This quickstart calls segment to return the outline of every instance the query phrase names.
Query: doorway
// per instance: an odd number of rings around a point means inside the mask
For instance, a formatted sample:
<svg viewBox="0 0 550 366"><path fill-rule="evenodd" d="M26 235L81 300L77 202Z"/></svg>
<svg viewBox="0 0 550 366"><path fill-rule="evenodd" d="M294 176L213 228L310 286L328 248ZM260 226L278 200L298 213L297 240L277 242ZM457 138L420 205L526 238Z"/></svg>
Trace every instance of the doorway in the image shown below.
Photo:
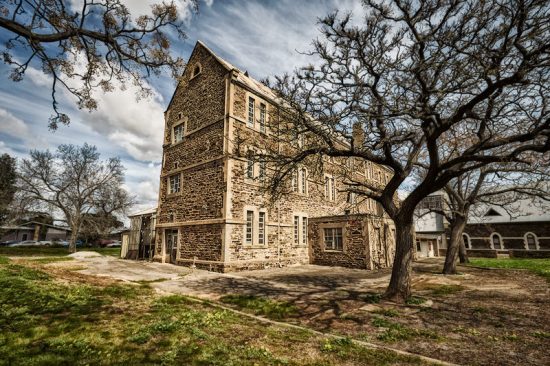
<svg viewBox="0 0 550 366"><path fill-rule="evenodd" d="M169 257L169 263L176 263L178 243L178 237L179 229L165 229L165 257Z"/></svg>

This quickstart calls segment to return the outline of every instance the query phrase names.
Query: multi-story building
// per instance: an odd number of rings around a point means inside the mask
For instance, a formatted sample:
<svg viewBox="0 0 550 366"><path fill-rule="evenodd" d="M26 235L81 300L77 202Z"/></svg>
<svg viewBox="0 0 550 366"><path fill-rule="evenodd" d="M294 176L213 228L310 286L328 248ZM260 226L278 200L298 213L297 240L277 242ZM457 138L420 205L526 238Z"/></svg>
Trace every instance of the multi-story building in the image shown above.
<svg viewBox="0 0 550 366"><path fill-rule="evenodd" d="M299 167L289 183L289 192L273 202L263 188L269 165L251 158L247 153L251 148L235 141L254 142L254 146L273 143L276 132L273 113L278 107L275 96L271 90L216 55L199 41L195 47L166 111L158 211L157 215L155 260L222 271L226 271L310 263L350 266L361 268L375 268L391 265L394 251L394 235L393 224L373 200L357 202L354 196L343 192L338 170L344 162L326 158L322 174L313 174L307 166ZM356 164L356 175L384 183L390 178L390 172L371 164Z"/></svg>

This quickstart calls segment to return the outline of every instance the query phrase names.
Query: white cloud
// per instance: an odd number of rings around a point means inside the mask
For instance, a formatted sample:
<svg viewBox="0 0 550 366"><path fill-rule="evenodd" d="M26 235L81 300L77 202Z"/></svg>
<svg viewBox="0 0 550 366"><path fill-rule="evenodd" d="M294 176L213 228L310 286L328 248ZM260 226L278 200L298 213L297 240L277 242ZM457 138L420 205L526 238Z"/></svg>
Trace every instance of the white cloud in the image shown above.
<svg viewBox="0 0 550 366"><path fill-rule="evenodd" d="M23 120L15 116L7 110L0 107L0 124L2 127L1 132L16 138L24 139L28 137L29 131L28 127Z"/></svg>
<svg viewBox="0 0 550 366"><path fill-rule="evenodd" d="M240 68L247 69L255 78L262 78L266 76L291 72L296 68L312 62L312 58L300 53L311 49L312 40L320 36L318 23L318 19L335 10L343 12L352 11L354 23L358 21L364 16L364 10L360 1L349 0L343 1L336 0L319 2L299 2L292 0L282 0L275 2L238 2L217 4L216 11L212 11L207 22L201 24L201 16L197 17L198 38L217 51L222 52L229 62Z"/></svg>

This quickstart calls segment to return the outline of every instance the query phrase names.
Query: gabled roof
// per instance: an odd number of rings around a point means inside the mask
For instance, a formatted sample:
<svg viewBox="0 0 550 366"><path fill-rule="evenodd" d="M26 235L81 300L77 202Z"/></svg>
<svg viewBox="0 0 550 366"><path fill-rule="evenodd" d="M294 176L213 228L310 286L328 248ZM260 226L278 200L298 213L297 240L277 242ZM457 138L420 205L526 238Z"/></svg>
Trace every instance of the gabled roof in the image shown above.
<svg viewBox="0 0 550 366"><path fill-rule="evenodd" d="M205 50L223 67L229 72L232 71L235 73L236 80L261 95L278 103L280 102L275 94L271 89L260 82L248 76L238 68L216 54L207 46L202 41L198 40L190 56L188 61L191 60L199 47L201 47ZM169 109L174 99L179 83L175 90L166 109L167 110ZM188 62L183 72L184 74L190 64Z"/></svg>
<svg viewBox="0 0 550 366"><path fill-rule="evenodd" d="M488 224L493 223L535 222L550 221L550 203L538 198L530 198L516 201L503 207L496 205L480 204L472 209L468 222L473 224L478 223Z"/></svg>
<svg viewBox="0 0 550 366"><path fill-rule="evenodd" d="M132 217L144 215L148 215L153 214L157 212L157 207L152 207L145 209L129 214L128 217Z"/></svg>

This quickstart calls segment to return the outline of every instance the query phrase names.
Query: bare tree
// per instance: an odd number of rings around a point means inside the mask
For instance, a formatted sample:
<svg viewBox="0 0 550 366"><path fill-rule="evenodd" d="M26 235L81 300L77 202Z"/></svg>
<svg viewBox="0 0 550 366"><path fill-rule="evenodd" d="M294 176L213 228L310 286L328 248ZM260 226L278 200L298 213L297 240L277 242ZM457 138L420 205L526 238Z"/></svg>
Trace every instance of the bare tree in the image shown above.
<svg viewBox="0 0 550 366"><path fill-rule="evenodd" d="M0 155L0 225L4 223L9 214L9 207L13 200L16 192L16 159L7 154Z"/></svg>
<svg viewBox="0 0 550 366"><path fill-rule="evenodd" d="M538 161L531 164L513 164L505 163L488 165L478 170L470 171L448 182L442 190L442 204L438 206L426 207L418 211L418 217L431 212L440 214L449 222L450 240L447 244L446 256L443 270L443 274L456 274L456 264L458 258L462 264L468 260L463 237L464 230L472 213L478 216L484 214L483 210L491 206L498 206L507 211L511 217L518 217L522 213L514 211L515 204L522 200L550 200L548 185L550 181L549 176L548 164L543 161Z"/></svg>
<svg viewBox="0 0 550 366"><path fill-rule="evenodd" d="M272 193L277 192L296 166L318 156L342 157L375 164L392 173L388 184L350 177L346 182L346 190L376 200L396 224L396 254L386 298L402 302L411 295L411 265L413 250L413 216L416 205L430 193L440 190L451 180L492 163L525 161L550 149L550 122L548 108L550 81L550 8L547 1L508 1L436 0L428 1L364 1L367 14L360 26L353 25L350 15L331 14L321 20L323 37L313 42L313 64L297 71L295 75L277 77L271 85L285 102L279 112L280 119L289 121L296 133L311 136L301 149L281 149L273 166ZM447 146L444 142L451 136L458 136L464 143ZM395 199L398 189L410 191L401 203ZM415 173L423 179L412 180Z"/></svg>
<svg viewBox="0 0 550 366"><path fill-rule="evenodd" d="M105 161L100 161L100 156L95 146L84 144L83 146L65 145L60 145L56 152L31 150L29 159L23 159L20 168L18 183L20 191L29 199L42 206L49 207L52 212L56 210L62 213L66 222L71 229L70 251L74 252L76 248L76 240L86 215L93 213L104 213L113 214L117 212L122 212L129 206L130 202L128 195L121 186L124 180L123 167L118 158L111 158Z"/></svg>
<svg viewBox="0 0 550 366"><path fill-rule="evenodd" d="M50 128L55 129L59 123L68 124L70 120L66 114L60 112L56 93L60 85L77 98L79 108L94 110L97 106L91 92L96 88L111 92L113 88L113 81L117 80L124 85L128 82L138 86L142 95L147 95L150 91L145 81L151 74L159 74L163 68L171 69L173 77L179 77L184 66L181 58L173 56L169 34L184 39L183 23L178 17L178 9L174 2L167 3L161 2L152 6L151 14L133 18L121 0L83 0L77 3L62 0L42 1L14 0L0 3L0 27L14 35L7 41L3 56L4 62L14 66L10 78L15 81L21 81L28 67L35 64L52 79L51 93L54 113L50 119ZM189 5L197 9L197 0L185 0L183 6Z"/></svg>

